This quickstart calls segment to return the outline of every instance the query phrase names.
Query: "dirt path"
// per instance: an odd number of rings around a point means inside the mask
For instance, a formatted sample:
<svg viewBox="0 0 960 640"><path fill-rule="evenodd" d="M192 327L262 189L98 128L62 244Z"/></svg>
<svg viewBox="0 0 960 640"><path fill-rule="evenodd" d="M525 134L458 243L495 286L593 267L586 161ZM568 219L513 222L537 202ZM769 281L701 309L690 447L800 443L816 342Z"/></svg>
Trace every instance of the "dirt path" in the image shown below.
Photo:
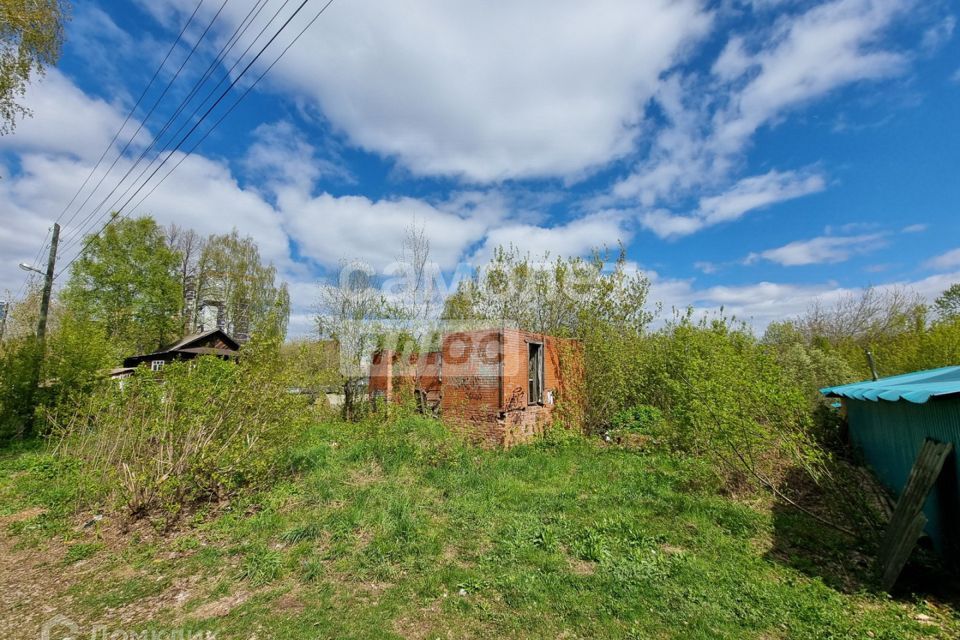
<svg viewBox="0 0 960 640"><path fill-rule="evenodd" d="M57 614L68 615L73 609L73 599L67 592L71 584L85 572L84 562L79 562L72 566L61 566L66 552L65 546L55 541L41 549L28 548L18 549L15 540L6 533L7 527L16 522L28 520L43 514L42 509L32 509L0 518L0 629L4 638L39 638L42 625Z"/></svg>

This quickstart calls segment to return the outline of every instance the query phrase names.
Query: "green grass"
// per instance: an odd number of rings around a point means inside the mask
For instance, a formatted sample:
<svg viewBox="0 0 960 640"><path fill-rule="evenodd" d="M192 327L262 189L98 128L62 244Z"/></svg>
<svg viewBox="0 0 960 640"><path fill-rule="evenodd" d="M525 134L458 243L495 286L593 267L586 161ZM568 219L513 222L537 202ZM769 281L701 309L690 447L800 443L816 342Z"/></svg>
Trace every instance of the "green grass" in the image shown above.
<svg viewBox="0 0 960 640"><path fill-rule="evenodd" d="M293 473L272 488L199 517L151 547L105 548L93 540L71 540L66 556L104 564L105 571L132 565L138 573L111 582L93 572L77 573L70 589L81 618L107 620L118 608L143 606L142 629L188 623L191 629L217 631L217 637L304 638L490 637L697 638L957 638L960 621L950 608L930 605L919 598L893 599L864 590L839 590L835 566L812 565L800 556L806 544L843 563L848 542L826 534L797 514L779 515L716 495L699 462L657 453L639 454L581 440L492 451L462 445L435 422L409 417L389 426L326 424L314 428L289 458ZM28 448L0 457L0 509L8 513L38 505L49 508L47 526L8 533L29 537L34 545L54 544L66 535L66 500L70 469L52 479L41 493L30 493L51 463L40 450ZM187 601L173 606L164 595L179 590ZM918 614L929 615L934 625L915 619Z"/></svg>

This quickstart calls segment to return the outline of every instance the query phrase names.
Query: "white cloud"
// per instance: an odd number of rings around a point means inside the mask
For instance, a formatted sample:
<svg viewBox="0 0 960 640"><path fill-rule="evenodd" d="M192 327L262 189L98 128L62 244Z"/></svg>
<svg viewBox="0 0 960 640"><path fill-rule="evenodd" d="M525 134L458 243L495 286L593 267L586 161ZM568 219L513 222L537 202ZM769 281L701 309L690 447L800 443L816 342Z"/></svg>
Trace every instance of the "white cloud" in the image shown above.
<svg viewBox="0 0 960 640"><path fill-rule="evenodd" d="M483 264L492 257L494 249L500 246L512 245L522 251L527 252L536 259L548 254L553 257L581 256L589 254L594 249L601 250L605 248L615 250L620 242L628 244L633 234L627 229L625 215L619 212L608 211L585 216L567 223L549 227L526 224L505 225L490 231L482 244L472 256L473 264Z"/></svg>
<svg viewBox="0 0 960 640"><path fill-rule="evenodd" d="M409 224L422 224L432 244L432 258L447 270L466 258L484 259L496 244L511 242L530 251L581 255L595 246L629 240L622 213L610 212L592 214L557 225L544 224L535 211L543 202L522 193L506 195L493 191L459 192L438 203L407 197L387 197L377 200L357 195L312 194L315 180L339 173L339 167L329 162L288 123L262 126L241 163L246 171L260 179L241 184L225 161L199 155L189 156L139 209L127 208L128 215L150 214L162 224L175 223L205 234L229 232L233 227L255 239L265 260L274 263L291 287L292 308L291 335L309 332L318 272L335 268L342 258L360 258L381 269L398 257L400 240ZM18 289L24 278L15 266L18 261L31 262L52 220L88 174L96 157L73 153L81 145L101 150L113 135L108 122L119 126L118 109L85 95L61 75L55 79L62 113L83 113L94 107L103 125L86 130L63 114L45 113L41 125L63 117L56 137L44 138L31 128L3 140L6 152L20 162L17 173L0 180L0 197L6 205L0 213L0 253L7 258L0 265L0 288ZM80 248L77 235L83 215L64 229L60 266L64 267ZM86 214L133 162L125 156L82 213ZM169 158L168 167L175 166L184 156L179 153Z"/></svg>
<svg viewBox="0 0 960 640"><path fill-rule="evenodd" d="M324 116L356 146L392 158L417 175L459 176L478 183L524 177L557 176L574 178L631 151L647 99L656 89L660 75L681 59L689 45L706 34L712 21L701 0L604 0L587 4L576 0L533 0L492 4L426 0L412 4L388 0L361 0L334 4L271 73L268 85L305 97L322 110ZM171 4L189 13L193 1L167 0L147 9L167 18ZM225 11L235 27L248 8L230 4ZM309 15L307 9L289 27L295 32Z"/></svg>
<svg viewBox="0 0 960 640"><path fill-rule="evenodd" d="M824 236L806 240L792 242L780 247L752 254L746 259L747 263L752 263L760 258L786 266L795 266L843 262L855 255L876 250L885 245L885 234L869 234L857 236Z"/></svg>
<svg viewBox="0 0 960 640"><path fill-rule="evenodd" d="M652 303L661 302L665 310L693 308L697 316L714 313L722 307L726 315L748 323L758 332L762 332L770 323L795 317L805 312L816 299L827 305L833 304L846 295L861 292L862 288L841 286L835 282L811 283L788 283L762 282L736 286L717 286L697 289L694 280L664 278L655 272L647 271L652 283L649 299ZM877 289L907 288L917 293L926 301L931 302L952 284L960 281L960 271L936 275L913 281L905 280L877 285Z"/></svg>
<svg viewBox="0 0 960 640"><path fill-rule="evenodd" d="M694 216L686 216L674 215L664 210L657 210L641 214L640 221L643 226L662 238L673 238L688 235L696 232L703 228L704 224L701 218Z"/></svg>
<svg viewBox="0 0 960 640"><path fill-rule="evenodd" d="M97 159L113 136L123 123L125 117L116 106L84 93L56 68L47 69L46 75L31 84L28 88L24 101L34 114L18 123L15 134L0 137L0 150L34 151L50 153L68 153L84 159ZM131 136L139 123L132 119L124 130ZM146 132L141 132L136 144L145 143L150 139Z"/></svg>
<svg viewBox="0 0 960 640"><path fill-rule="evenodd" d="M921 42L921 47L928 53L933 53L946 43L952 38L956 25L956 19L953 15L948 15L935 25L927 29L924 33Z"/></svg>
<svg viewBox="0 0 960 640"><path fill-rule="evenodd" d="M929 225L922 223L912 224L904 227L901 231L903 233L921 233L927 230Z"/></svg>
<svg viewBox="0 0 960 640"><path fill-rule="evenodd" d="M684 236L714 225L735 220L754 210L821 191L825 185L824 179L819 174L771 171L766 174L742 179L722 193L700 199L698 210L690 215L674 215L662 210L648 212L641 215L641 224L661 237L668 238Z"/></svg>
<svg viewBox="0 0 960 640"><path fill-rule="evenodd" d="M801 13L782 15L766 32L753 29L732 36L716 60L709 76L676 73L665 81L652 98L668 123L655 137L648 155L612 189L616 199L637 201L645 207L668 206L706 189L719 190L730 182L754 136L761 127L776 125L788 112L820 99L836 89L858 82L889 77L903 72L908 61L904 54L884 47L879 38L898 16L912 5L912 0L835 0L814 6ZM671 221L664 225L664 215L656 215L653 222L662 229L680 225ZM822 184L810 186L810 192L824 188Z"/></svg>
<svg viewBox="0 0 960 640"><path fill-rule="evenodd" d="M731 188L722 194L700 199L700 211L706 225L710 225L738 219L748 212L774 203L782 202L824 190L825 182L822 176L814 174L806 175L795 172L785 172L771 171L766 174L742 179Z"/></svg>
<svg viewBox="0 0 960 640"><path fill-rule="evenodd" d="M960 267L960 248L957 248L937 256L926 261L924 266L928 268L941 270Z"/></svg>
<svg viewBox="0 0 960 640"><path fill-rule="evenodd" d="M355 184L356 180L334 149L327 149L324 157L318 157L319 152L292 123L285 121L261 125L255 129L252 135L253 142L241 162L247 173L274 187L284 184L293 184L302 189L309 191L317 180L324 179L342 183Z"/></svg>
<svg viewBox="0 0 960 640"><path fill-rule="evenodd" d="M836 88L853 82L882 78L902 72L906 64L906 58L900 53L877 47L878 36L895 18L913 3L909 0L836 0L815 7L796 18L780 20L768 41L751 60L760 70L741 90L735 92L727 108L719 116L710 143L720 152L738 152L760 126L768 123L786 110L820 97Z"/></svg>
<svg viewBox="0 0 960 640"><path fill-rule="evenodd" d="M727 43L711 69L712 73L725 81L735 80L743 75L754 63L751 56L746 53L743 37L734 36Z"/></svg>
<svg viewBox="0 0 960 640"><path fill-rule="evenodd" d="M795 316L804 312L817 297L827 300L836 299L847 290L832 282L817 284L794 284L762 282L736 286L719 286L696 288L694 279L677 279L664 277L655 272L646 271L651 280L650 302L662 304L665 314L664 320L669 319L670 309L682 310L692 307L698 316L716 312L722 307L725 315L732 316L753 326L757 331L761 331L771 322Z"/></svg>
<svg viewBox="0 0 960 640"><path fill-rule="evenodd" d="M312 198L300 190L288 189L279 193L278 204L285 221L285 226L300 246L301 255L322 266L333 267L343 258L362 260L380 269L397 258L400 252L400 241L410 224L422 225L431 245L431 257L444 268L453 267L472 244L483 238L487 231L503 220L504 212L494 203L482 201L474 208L447 208L411 198L395 198L375 201L363 196L335 196L325 193Z"/></svg>

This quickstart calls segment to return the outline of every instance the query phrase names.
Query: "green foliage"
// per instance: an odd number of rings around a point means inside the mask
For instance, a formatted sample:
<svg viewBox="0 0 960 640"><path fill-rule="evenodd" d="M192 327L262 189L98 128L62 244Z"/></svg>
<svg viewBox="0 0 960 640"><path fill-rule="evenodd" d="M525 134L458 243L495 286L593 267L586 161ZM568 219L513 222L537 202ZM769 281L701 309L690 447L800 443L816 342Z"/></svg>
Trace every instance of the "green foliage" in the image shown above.
<svg viewBox="0 0 960 640"><path fill-rule="evenodd" d="M245 555L240 572L241 579L249 580L252 586L260 586L272 582L281 576L284 570L283 556L277 551L261 547L257 547Z"/></svg>
<svg viewBox="0 0 960 640"><path fill-rule="evenodd" d="M271 332L285 335L289 312L289 293L285 284L276 284L276 267L262 262L258 246L251 236L242 237L235 228L230 234L214 235L207 238L200 253L196 279L197 299L218 301L223 304L224 329L232 335L245 336L265 332Z"/></svg>
<svg viewBox="0 0 960 640"><path fill-rule="evenodd" d="M76 318L101 325L107 338L125 352L144 353L160 348L179 335L180 327L179 314L182 301L182 289L177 274L178 254L167 245L163 231L151 217L113 221L101 234L87 238L87 249L73 265L70 279L62 295L65 305Z"/></svg>
<svg viewBox="0 0 960 640"><path fill-rule="evenodd" d="M960 360L960 318L951 311L954 307L960 286L954 285L940 296L934 306L938 313L938 320L931 322L928 317L928 309L914 293L900 289L884 291L869 289L860 294L847 296L830 308L817 303L803 316L791 322L774 324L768 330L764 340L783 350L785 344L795 351L793 359L798 368L792 370L805 376L811 393L814 388L870 378L872 373L865 355L867 349L872 352L878 373L881 377L957 364Z"/></svg>
<svg viewBox="0 0 960 640"><path fill-rule="evenodd" d="M47 340L46 356L44 360L42 378L45 382L43 402L48 407L76 401L91 391L103 379L106 371L115 366L121 356L116 347L110 340L103 326L78 315L68 308L58 314L56 327Z"/></svg>
<svg viewBox="0 0 960 640"><path fill-rule="evenodd" d="M819 389L856 381L858 372L840 354L826 347L807 343L804 337L791 322L771 324L763 336L763 344L773 349L777 359L789 383L803 389L814 404L822 400Z"/></svg>
<svg viewBox="0 0 960 640"><path fill-rule="evenodd" d="M61 572L65 595L49 594L50 604L72 619L104 619L116 610L150 610L156 621L175 619L191 630L212 606L225 613L211 622L218 636L246 637L257 627L283 638L376 637L385 635L434 637L613 638L956 638L960 625L956 610L923 593L898 599L867 591L850 540L829 535L802 514L772 512L756 500L747 505L705 490L690 490L696 473L689 460L663 451L639 455L581 438L562 447L519 446L505 452L468 446L438 423L418 416L386 422L321 423L304 432L288 457L298 459L297 469L254 493L242 493L186 532L117 550L113 542L88 559L83 571ZM33 468L59 483L60 471L48 468L33 449L0 459L0 494L23 509L38 499ZM47 515L7 534L40 541L43 526L54 553L65 535L71 544L97 542L93 531L77 532L69 517L58 529ZM798 546L802 529L810 533L809 545L832 560L817 563L806 545ZM160 595L181 592L182 584L195 585L185 604ZM54 561L33 572L42 580L61 567Z"/></svg>
<svg viewBox="0 0 960 640"><path fill-rule="evenodd" d="M361 383L366 379L368 371L364 361L380 346L384 330L383 323L389 311L387 301L376 285L372 271L364 264L345 261L340 264L340 282L336 284L327 283L320 286L316 320L318 336L322 342L335 345L339 355L337 382L344 392L343 415L348 420L359 418L364 410L359 391Z"/></svg>
<svg viewBox="0 0 960 640"><path fill-rule="evenodd" d="M537 261L513 247L497 249L490 263L476 278L464 282L447 302L443 316L450 319L490 321L557 336L579 339L582 343L586 385L587 429L597 430L603 429L612 413L640 402L637 392L638 354L643 347L642 336L654 316L646 305L650 282L643 273L629 268L623 251L611 264L608 253L597 251L589 259L544 257Z"/></svg>
<svg viewBox="0 0 960 640"><path fill-rule="evenodd" d="M67 549L64 560L64 564L73 564L80 561L90 559L105 546L101 543L81 543L71 544Z"/></svg>
<svg viewBox="0 0 960 640"><path fill-rule="evenodd" d="M37 391L39 352L39 345L33 336L22 338L8 339L0 344L0 445L29 434L32 424Z"/></svg>
<svg viewBox="0 0 960 640"><path fill-rule="evenodd" d="M490 262L475 278L462 282L445 307L444 317L455 320L480 320L502 322L523 329L566 337L583 338L601 322L636 335L650 323L653 314L645 307L650 282L642 273L629 269L623 251L611 267L606 252L597 252L588 260L581 258L550 258L548 254L538 260L512 246L498 248Z"/></svg>
<svg viewBox="0 0 960 640"><path fill-rule="evenodd" d="M30 114L30 110L18 102L25 94L27 84L35 74L43 74L46 67L56 64L61 52L69 9L67 3L62 0L1 0L0 5L0 135L12 133L15 128L16 120Z"/></svg>
<svg viewBox="0 0 960 640"><path fill-rule="evenodd" d="M935 300L934 305L939 317L943 320L955 319L960 317L960 282L952 285L947 289Z"/></svg>
<svg viewBox="0 0 960 640"><path fill-rule="evenodd" d="M58 456L81 461L84 472L111 491L112 497L135 517L156 514L170 518L201 501L221 499L272 477L282 462L282 454L301 431L308 416L303 401L289 395L279 366L272 365L268 348L253 348L240 365L205 356L191 362L170 364L157 374L143 369L120 386L113 382L106 383L72 410L53 415Z"/></svg>
<svg viewBox="0 0 960 640"><path fill-rule="evenodd" d="M662 412L658 408L648 405L640 405L617 412L609 422L612 429L637 432L647 434L653 434L660 433L664 426L664 420Z"/></svg>
<svg viewBox="0 0 960 640"><path fill-rule="evenodd" d="M660 409L670 422L667 437L674 448L711 457L728 474L747 474L751 477L775 478L785 469L798 465L815 474L822 455L810 437L809 397L805 389L794 383L778 360L776 352L758 341L750 330L724 318L706 319L696 322L689 315L683 316L649 338L641 389L646 402Z"/></svg>

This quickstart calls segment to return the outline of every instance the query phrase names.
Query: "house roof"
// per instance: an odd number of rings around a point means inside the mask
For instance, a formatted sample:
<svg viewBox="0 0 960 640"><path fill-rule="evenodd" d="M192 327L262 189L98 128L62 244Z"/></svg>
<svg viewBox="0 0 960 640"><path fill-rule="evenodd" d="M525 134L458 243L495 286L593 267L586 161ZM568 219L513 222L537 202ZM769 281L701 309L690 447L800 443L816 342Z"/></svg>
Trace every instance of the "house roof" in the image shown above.
<svg viewBox="0 0 960 640"><path fill-rule="evenodd" d="M228 344L232 345L232 349L236 350L240 348L240 345L224 331L218 328L185 337L176 343L161 350L160 352L165 352L183 350L189 347L195 343L200 342L215 334L220 334L221 339Z"/></svg>
<svg viewBox="0 0 960 640"><path fill-rule="evenodd" d="M960 366L951 366L942 368L922 371L884 378L821 389L821 393L829 397L841 397L859 400L877 401L882 400L894 402L902 400L919 404L925 403L932 397L960 395Z"/></svg>
<svg viewBox="0 0 960 640"><path fill-rule="evenodd" d="M216 355L229 357L234 356L240 347L239 343L221 329L214 329L197 334L187 336L175 343L158 351L146 354L140 354L128 357L124 361L124 366L134 366L140 362L148 361L154 358L160 358L177 354ZM210 337L219 337L222 342L227 345L227 349L205 346L209 343Z"/></svg>

